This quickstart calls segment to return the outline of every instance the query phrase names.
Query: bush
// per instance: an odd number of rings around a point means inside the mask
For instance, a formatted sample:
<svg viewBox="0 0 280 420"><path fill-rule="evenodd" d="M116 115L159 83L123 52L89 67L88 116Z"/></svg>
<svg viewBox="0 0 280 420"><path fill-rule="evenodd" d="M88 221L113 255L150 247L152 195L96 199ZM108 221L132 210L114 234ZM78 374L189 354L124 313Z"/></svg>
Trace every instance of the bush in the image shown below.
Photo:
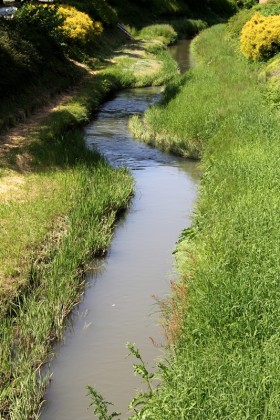
<svg viewBox="0 0 280 420"><path fill-rule="evenodd" d="M91 0L90 4L91 6L91 10L90 8L89 13L91 12L92 13L92 17L108 25L112 24L117 23L117 15L114 9L107 4L105 0Z"/></svg>
<svg viewBox="0 0 280 420"><path fill-rule="evenodd" d="M264 16L280 15L280 1L278 0L274 1L271 1L267 3L263 4L259 4L254 7L255 12L256 11L258 11Z"/></svg>
<svg viewBox="0 0 280 420"><path fill-rule="evenodd" d="M9 22L2 21L0 24L0 60L1 66L0 89L0 97L3 97L9 94L13 94L16 86L20 84L24 84L28 80L30 80L38 69L37 67L39 59L37 52L30 42L23 39L14 31L10 27Z"/></svg>
<svg viewBox="0 0 280 420"><path fill-rule="evenodd" d="M230 18L227 25L227 32L231 38L239 38L241 33L242 29L247 21L253 16L255 12L251 9L244 9L239 12Z"/></svg>
<svg viewBox="0 0 280 420"><path fill-rule="evenodd" d="M258 78L260 81L265 83L265 94L269 102L275 107L279 109L280 103L280 81L279 77L280 67L280 59L279 55L270 61L267 66L263 67L259 74Z"/></svg>
<svg viewBox="0 0 280 420"><path fill-rule="evenodd" d="M54 39L56 42L58 39L58 34L57 29L63 22L63 17L58 14L58 7L55 5L47 6L49 5L31 4L26 4L16 12L15 20L18 26L25 35L32 39L37 39L39 34L43 34L43 36Z"/></svg>
<svg viewBox="0 0 280 420"><path fill-rule="evenodd" d="M105 25L112 25L116 24L118 20L116 12L105 0L91 0L90 2L86 2L82 0L64 0L60 3L69 5L74 7L80 11L86 13L93 19L101 22Z"/></svg>
<svg viewBox="0 0 280 420"><path fill-rule="evenodd" d="M240 11L229 19L227 27L227 31L232 38L239 38L243 27L247 21L249 21L256 12L260 12L264 16L280 15L280 0L275 1L263 4L258 4L250 9L247 8ZM245 8L250 4L243 1Z"/></svg>
<svg viewBox="0 0 280 420"><path fill-rule="evenodd" d="M235 1L233 0L210 0L209 2L209 6L213 12L214 12L221 16L229 16L236 12L237 10L237 5Z"/></svg>
<svg viewBox="0 0 280 420"><path fill-rule="evenodd" d="M59 26L58 29L65 41L83 45L94 39L94 38L102 33L103 29L101 22L95 21L90 18L87 14L79 11L75 8L71 6L65 5L61 5L58 9L58 13L63 20L63 24Z"/></svg>
<svg viewBox="0 0 280 420"><path fill-rule="evenodd" d="M248 9L253 7L254 5L258 3L258 0L241 0L236 2L237 4L240 8L244 8Z"/></svg>
<svg viewBox="0 0 280 420"><path fill-rule="evenodd" d="M264 17L260 13L256 13L244 26L241 33L241 52L248 58L254 60L262 60L270 57L280 50L280 15Z"/></svg>

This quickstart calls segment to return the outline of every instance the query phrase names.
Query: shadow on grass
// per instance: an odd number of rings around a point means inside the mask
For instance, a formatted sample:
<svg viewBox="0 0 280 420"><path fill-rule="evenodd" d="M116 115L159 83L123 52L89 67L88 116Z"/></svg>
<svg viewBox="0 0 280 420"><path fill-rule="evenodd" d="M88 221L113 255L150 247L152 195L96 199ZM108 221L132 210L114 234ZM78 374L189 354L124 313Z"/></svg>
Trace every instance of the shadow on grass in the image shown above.
<svg viewBox="0 0 280 420"><path fill-rule="evenodd" d="M71 100L49 115L42 124L26 135L26 142L25 139L18 144L7 145L4 151L0 157L0 167L12 169L18 172L45 172L50 170L67 168L75 166L82 163L89 165L93 164L101 159L97 154L86 147L83 134L81 127L88 123L98 109L98 107L110 94L122 87L121 83L117 75L107 74L100 74L96 75L89 75L87 80L81 88L80 92Z"/></svg>

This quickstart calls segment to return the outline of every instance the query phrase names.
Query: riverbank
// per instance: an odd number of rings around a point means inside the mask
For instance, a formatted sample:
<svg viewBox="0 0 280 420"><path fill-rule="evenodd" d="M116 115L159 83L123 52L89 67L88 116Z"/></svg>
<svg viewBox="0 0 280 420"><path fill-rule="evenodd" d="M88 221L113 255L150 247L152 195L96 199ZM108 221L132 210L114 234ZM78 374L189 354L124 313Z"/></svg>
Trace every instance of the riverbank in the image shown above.
<svg viewBox="0 0 280 420"><path fill-rule="evenodd" d="M32 120L24 127L2 137L0 161L1 239L0 252L2 257L0 270L1 286L1 384L0 413L3 418L37 418L40 404L47 380L38 378L39 369L51 350L51 344L61 336L67 315L79 301L83 290L83 274L92 256L104 254L109 244L115 220L126 207L133 192L133 181L128 172L122 169L112 169L98 154L87 150L79 127L87 123L99 104L111 93L121 88L164 83L177 69L177 65L163 48L160 42L139 40L127 43L110 58L106 67L96 73L84 65L81 70L84 74L82 82L75 91L45 117L41 115L39 121ZM156 42L156 54L148 51Z"/></svg>
<svg viewBox="0 0 280 420"><path fill-rule="evenodd" d="M280 270L278 253L280 219L279 212L280 199L278 190L279 164L279 113L274 104L266 84L260 83L259 72L266 64L250 63L239 55L234 41L228 36L225 25L220 25L202 32L192 45L197 67L172 84L163 103L147 111L141 124L150 132L161 134L153 136L155 145L187 156L202 157L203 177L193 227L183 232L176 254L182 282L175 289L169 303L165 306L171 344L166 363L158 369L162 384L136 418L162 419L171 418L206 419L227 418L261 418L272 419L279 417L279 278Z"/></svg>
<svg viewBox="0 0 280 420"><path fill-rule="evenodd" d="M0 270L1 288L1 383L0 416L8 419L37 418L45 383L39 376L40 367L51 350L51 343L60 338L65 319L73 306L78 302L82 293L82 279L87 263L93 254L97 255L106 252L115 219L127 205L133 191L132 180L126 171L111 169L99 156L88 151L85 147L81 133L76 129L88 121L99 105L109 94L121 88L163 83L176 73L177 68L162 46L162 38L145 41L131 42L125 47L119 48L114 58L106 42L98 46L102 51L100 57L92 57L82 50L71 50L67 44L59 42L59 48L53 31L45 32L44 20L38 19L34 15L34 31L26 30L26 24L30 28L30 16L20 24L19 33L13 23L1 21L1 58L6 57L8 65L3 65L4 75L0 84L1 96L1 130L18 123L44 103L49 101L49 94L44 99L44 92L51 90L51 96L74 84L76 88L67 93L67 100L62 104L56 99L57 106L45 120L44 111L38 120L32 119L27 128L14 131L13 136L6 135L1 139L0 168L1 236L0 252L2 259ZM102 11L87 4L80 6L94 18ZM186 19L184 28L197 31L201 26ZM52 30L54 22L48 21ZM12 64L13 72L8 72ZM77 80L82 82L77 86Z"/></svg>
<svg viewBox="0 0 280 420"><path fill-rule="evenodd" d="M68 89L79 84L84 75L78 63L85 63L93 70L97 70L107 65L114 50L121 48L127 40L127 35L119 28L118 22L124 22L128 30L134 35L139 35L142 29L148 26L152 27L155 22L171 24L180 36L193 36L209 24L221 18L204 4L200 11L191 11L183 0L167 1L159 5L157 0L153 0L148 11L143 12L143 5L138 5L131 2L111 2L105 1L86 3L79 0L75 2L68 1L68 5L73 4L72 12L75 16L74 31L72 40L69 27L67 37L61 35L61 28L58 23L62 16L57 13L57 8L48 8L37 5L37 7L25 5L20 8L12 20L0 19L0 55L2 77L0 81L0 93L1 97L0 112L0 132L21 122L40 108ZM94 33L89 43L77 38L86 34L86 27L82 28L87 19L91 19L93 27L100 29ZM28 30L31 24L33 28L32 33Z"/></svg>

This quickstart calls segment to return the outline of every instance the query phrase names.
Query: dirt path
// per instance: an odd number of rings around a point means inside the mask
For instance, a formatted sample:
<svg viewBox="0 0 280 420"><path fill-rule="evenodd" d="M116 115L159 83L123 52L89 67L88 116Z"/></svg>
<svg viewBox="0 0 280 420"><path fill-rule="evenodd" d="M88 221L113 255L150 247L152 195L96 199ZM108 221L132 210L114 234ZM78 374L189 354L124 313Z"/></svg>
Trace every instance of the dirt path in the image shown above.
<svg viewBox="0 0 280 420"><path fill-rule="evenodd" d="M60 104L70 99L77 92L78 88L73 86L72 88L61 94L56 95L49 103L41 108L36 112L28 117L23 122L19 123L14 127L6 131L4 134L0 135L0 156L6 151L4 150L9 150L14 147L18 147L26 140L29 133L34 131L40 122L46 118L51 112L56 110Z"/></svg>
<svg viewBox="0 0 280 420"><path fill-rule="evenodd" d="M40 123L52 112L56 110L59 106L68 101L79 91L80 84L84 78L93 76L99 73L96 71L92 70L83 64L71 59L74 65L83 70L84 74L81 78L80 83L69 88L62 93L56 95L48 101L48 104L41 107L34 113L28 117L24 119L24 121L19 123L14 127L7 130L4 134L0 135L0 161L4 154L14 148L17 148L28 142L28 135L34 132Z"/></svg>

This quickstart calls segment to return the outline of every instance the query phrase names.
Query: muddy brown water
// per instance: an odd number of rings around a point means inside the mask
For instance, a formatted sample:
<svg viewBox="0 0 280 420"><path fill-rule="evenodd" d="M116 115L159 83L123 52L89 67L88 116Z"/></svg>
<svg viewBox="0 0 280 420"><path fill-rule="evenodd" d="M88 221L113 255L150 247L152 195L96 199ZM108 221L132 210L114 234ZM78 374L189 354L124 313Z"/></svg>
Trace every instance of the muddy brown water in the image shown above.
<svg viewBox="0 0 280 420"><path fill-rule="evenodd" d="M159 327L160 313L152 295L162 298L169 292L170 281L176 278L172 253L181 231L190 225L199 179L199 173L196 163L171 156L133 140L127 128L129 116L142 112L150 105L160 99L160 88L149 88L123 91L102 106L96 120L85 129L88 146L98 150L115 166L127 166L134 176L136 193L127 212L117 225L110 249L106 258L93 261L92 270L87 277L87 286L84 299L73 313L71 325L66 330L63 344L57 345L55 349L55 356L50 365L52 380L45 397L47 402L43 406L41 420L89 420L95 418L89 408L90 401L86 389L86 385L93 385L110 401L114 402L114 409L122 412L121 420L128 417L127 408L129 402L143 386L139 378L134 376L132 364L136 360L127 357L126 341L135 342L152 370L160 356L164 358L164 338Z"/></svg>

